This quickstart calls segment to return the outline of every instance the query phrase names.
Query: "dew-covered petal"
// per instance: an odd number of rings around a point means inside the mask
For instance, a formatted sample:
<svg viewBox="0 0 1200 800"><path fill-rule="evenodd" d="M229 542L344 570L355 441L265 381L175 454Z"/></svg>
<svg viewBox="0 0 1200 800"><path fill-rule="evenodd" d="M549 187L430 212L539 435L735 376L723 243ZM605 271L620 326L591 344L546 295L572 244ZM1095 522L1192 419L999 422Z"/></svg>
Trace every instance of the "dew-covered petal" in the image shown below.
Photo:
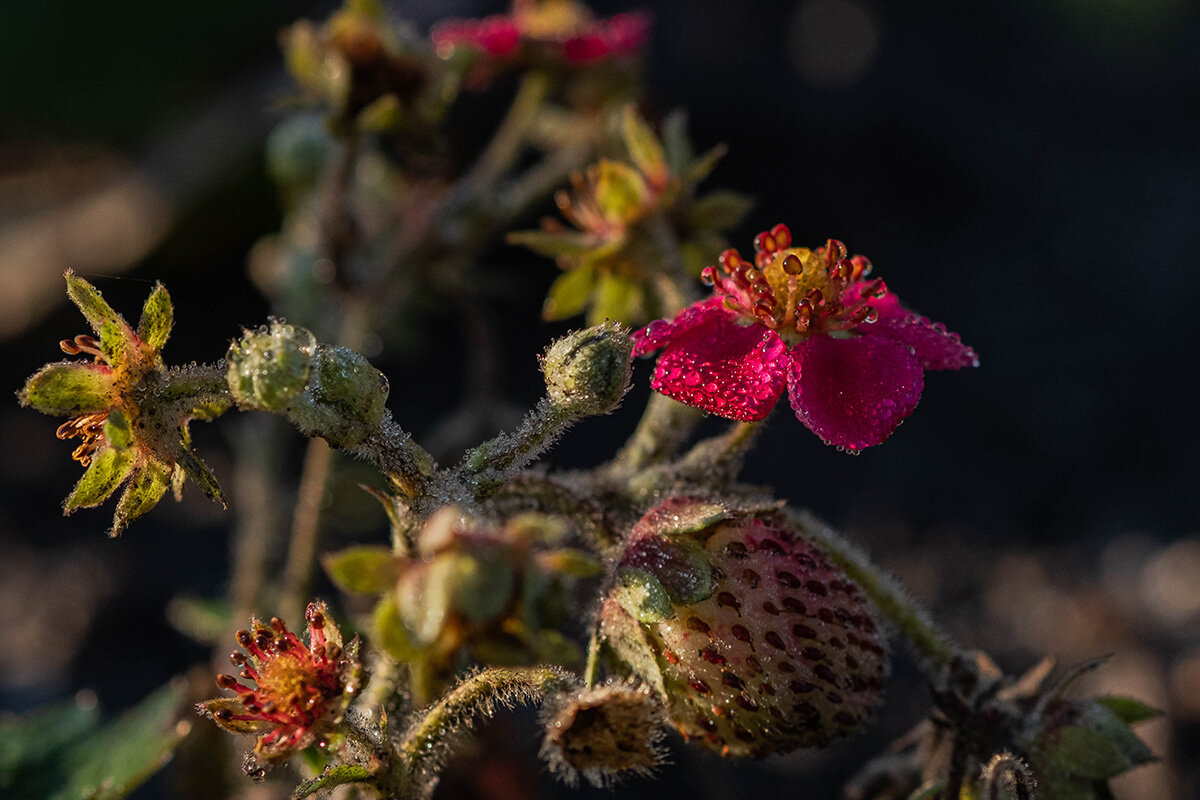
<svg viewBox="0 0 1200 800"><path fill-rule="evenodd" d="M69 514L79 508L93 507L107 500L127 477L133 465L133 454L127 449L120 450L105 446L92 455L89 466L64 503L64 513Z"/></svg>
<svg viewBox="0 0 1200 800"><path fill-rule="evenodd" d="M695 303L682 311L673 320L662 319L652 322L644 328L631 334L634 343L633 356L641 356L662 348L669 342L696 327L705 324L714 317L729 317L729 312L722 306L722 298L714 297Z"/></svg>
<svg viewBox="0 0 1200 800"><path fill-rule="evenodd" d="M923 388L923 370L917 359L904 344L878 334L846 339L816 336L793 347L788 380L791 404L800 420L827 443L854 451L883 442L916 407Z"/></svg>
<svg viewBox="0 0 1200 800"><path fill-rule="evenodd" d="M677 335L670 340L657 364L651 384L654 389L675 400L726 418L744 421L761 420L769 414L783 391L788 360L785 345L777 334L761 325L741 326L729 312L706 313L698 323L678 329Z"/></svg>
<svg viewBox="0 0 1200 800"><path fill-rule="evenodd" d="M47 365L29 379L19 394L20 402L43 413L60 416L72 416L103 411L111 407L115 399L111 368L92 362L64 361Z"/></svg>
<svg viewBox="0 0 1200 800"><path fill-rule="evenodd" d="M974 350L962 342L958 334L948 331L944 324L932 322L927 318L907 312L901 315L882 316L873 324L861 326L859 330L870 328L873 334L887 337L906 345L912 349L924 369L957 369L979 365L979 359Z"/></svg>

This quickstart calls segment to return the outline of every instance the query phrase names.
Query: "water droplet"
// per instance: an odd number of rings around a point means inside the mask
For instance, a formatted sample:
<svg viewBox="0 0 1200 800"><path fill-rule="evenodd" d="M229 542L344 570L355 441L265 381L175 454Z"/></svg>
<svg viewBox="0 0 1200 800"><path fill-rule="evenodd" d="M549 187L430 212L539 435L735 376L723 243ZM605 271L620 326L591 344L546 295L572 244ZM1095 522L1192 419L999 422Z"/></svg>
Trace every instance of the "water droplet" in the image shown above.
<svg viewBox="0 0 1200 800"><path fill-rule="evenodd" d="M689 371L684 378L684 383L688 386L694 387L700 384L702 379L699 373L695 371Z"/></svg>

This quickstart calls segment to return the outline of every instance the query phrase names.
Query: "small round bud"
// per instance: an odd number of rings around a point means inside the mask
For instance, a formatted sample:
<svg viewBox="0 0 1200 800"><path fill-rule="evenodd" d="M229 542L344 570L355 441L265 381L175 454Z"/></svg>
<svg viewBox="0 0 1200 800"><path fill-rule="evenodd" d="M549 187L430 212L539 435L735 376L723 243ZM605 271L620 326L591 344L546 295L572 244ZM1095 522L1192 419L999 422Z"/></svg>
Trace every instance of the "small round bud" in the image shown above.
<svg viewBox="0 0 1200 800"><path fill-rule="evenodd" d="M552 343L541 361L549 397L556 405L578 416L605 414L615 409L628 388L630 378L632 342L630 336L617 323L607 322L601 325L569 334Z"/></svg>
<svg viewBox="0 0 1200 800"><path fill-rule="evenodd" d="M240 407L255 410L281 412L307 385L317 344L314 336L304 328L273 322L269 327L249 332L231 345L226 357L228 366L226 379L234 399Z"/></svg>

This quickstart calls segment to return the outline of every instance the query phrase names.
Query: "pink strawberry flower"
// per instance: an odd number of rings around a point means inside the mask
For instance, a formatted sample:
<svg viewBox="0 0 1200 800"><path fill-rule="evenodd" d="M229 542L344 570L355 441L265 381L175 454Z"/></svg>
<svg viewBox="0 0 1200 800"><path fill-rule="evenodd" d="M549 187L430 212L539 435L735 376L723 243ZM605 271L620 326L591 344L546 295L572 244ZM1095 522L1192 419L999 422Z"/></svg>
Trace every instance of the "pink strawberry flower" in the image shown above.
<svg viewBox="0 0 1200 800"><path fill-rule="evenodd" d="M942 325L905 309L880 279L868 279L872 264L862 256L849 257L843 243L833 240L815 251L792 247L789 228L781 224L756 236L753 264L732 249L720 255L720 271L710 265L701 277L714 288L714 295L687 308L672 320L659 320L634 334L636 356L662 349L652 380L653 389L678 401L733 420L754 421L767 417L786 387L796 416L825 442L852 452L883 442L918 405L926 369L955 369L979 365L976 353Z"/></svg>
<svg viewBox="0 0 1200 800"><path fill-rule="evenodd" d="M496 59L504 59L517 56L523 43L530 48L547 50L569 63L579 64L638 54L647 40L650 24L649 12L640 11L618 14L608 19L598 19L583 5L575 0L514 0L510 13L493 15L482 19L450 19L437 24L430 33L436 51L443 57L450 57L457 48L465 48Z"/></svg>

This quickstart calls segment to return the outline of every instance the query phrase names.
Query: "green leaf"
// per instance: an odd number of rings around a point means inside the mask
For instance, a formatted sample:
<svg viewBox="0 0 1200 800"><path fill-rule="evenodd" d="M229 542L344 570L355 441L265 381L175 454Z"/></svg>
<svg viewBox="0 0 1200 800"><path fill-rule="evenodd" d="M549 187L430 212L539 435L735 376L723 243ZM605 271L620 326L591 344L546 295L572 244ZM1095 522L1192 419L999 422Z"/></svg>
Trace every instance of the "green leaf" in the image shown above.
<svg viewBox="0 0 1200 800"><path fill-rule="evenodd" d="M70 270L64 274L67 285L67 292L69 297L76 305L91 325L96 334L101 334L103 326L107 323L117 321L124 322L120 315L104 300L100 293L93 285Z"/></svg>
<svg viewBox="0 0 1200 800"><path fill-rule="evenodd" d="M193 453L190 449L182 448L176 455L178 465L191 480L197 484L207 497L226 508L226 504L216 478L206 463Z"/></svg>
<svg viewBox="0 0 1200 800"><path fill-rule="evenodd" d="M291 800L300 800L322 790L330 789L346 784L371 780L374 776L365 768L359 765L343 764L338 766L328 767L322 775L299 784L290 796Z"/></svg>
<svg viewBox="0 0 1200 800"><path fill-rule="evenodd" d="M180 708L184 698L184 685L171 684L150 695L115 721L99 729L68 747L61 755L59 766L61 781L58 788L47 800L115 800L126 796L165 764L190 728L190 723L180 724Z"/></svg>
<svg viewBox="0 0 1200 800"><path fill-rule="evenodd" d="M162 284L158 282L145 302L139 322L137 333L146 345L155 350L161 350L168 338L173 324L173 308L168 292Z"/></svg>
<svg viewBox="0 0 1200 800"><path fill-rule="evenodd" d="M0 790L31 789L19 793L31 797L44 795L45 791L35 792L29 787L33 779L50 777L46 761L65 745L80 737L97 725L99 717L94 695L89 692L80 694L73 700L22 716L0 714Z"/></svg>
<svg viewBox="0 0 1200 800"><path fill-rule="evenodd" d="M754 205L754 200L745 194L732 191L714 191L696 199L689 210L689 220L693 227L705 230L726 230L740 224Z"/></svg>
<svg viewBox="0 0 1200 800"><path fill-rule="evenodd" d="M322 556L322 565L333 583L344 591L364 595L381 595L394 587L398 576L396 559L390 549L382 546L360 545Z"/></svg>
<svg viewBox="0 0 1200 800"><path fill-rule="evenodd" d="M1133 698L1122 696L1103 696L1095 698L1095 702L1106 708L1127 725L1131 725L1161 716L1163 712Z"/></svg>
<svg viewBox="0 0 1200 800"><path fill-rule="evenodd" d="M635 164L647 177L652 185L662 187L669 178L663 147L651 128L641 119L633 105L628 105L624 111L623 124L623 133L626 146Z"/></svg>
<svg viewBox="0 0 1200 800"><path fill-rule="evenodd" d="M171 471L166 465L154 460L150 460L134 473L134 477L121 496L114 515L113 525L109 533L110 537L116 537L134 520L151 510L159 501L170 485Z"/></svg>
<svg viewBox="0 0 1200 800"><path fill-rule="evenodd" d="M575 230L553 231L530 230L510 232L505 239L510 244L526 247L534 252L551 258L568 257L579 257L591 251L596 245L596 238L591 234Z"/></svg>
<svg viewBox="0 0 1200 800"><path fill-rule="evenodd" d="M1133 762L1109 737L1100 732L1077 726L1068 726L1058 732L1057 742L1051 755L1051 763L1063 772L1094 780L1107 780L1132 768Z"/></svg>
<svg viewBox="0 0 1200 800"><path fill-rule="evenodd" d="M18 397L21 403L45 414L60 416L72 416L103 411L111 407L114 401L114 390L111 370L107 366L95 363L63 361L47 365L29 378Z"/></svg>
<svg viewBox="0 0 1200 800"><path fill-rule="evenodd" d="M556 279L550 288L542 312L543 319L547 321L557 321L577 315L586 308L596 284L596 268L590 264L585 264L567 270Z"/></svg>
<svg viewBox="0 0 1200 800"><path fill-rule="evenodd" d="M94 454L88 467L64 503L64 513L69 514L79 508L95 507L108 499L128 476L133 464L133 454L127 449L119 450L107 447L99 450Z"/></svg>
<svg viewBox="0 0 1200 800"><path fill-rule="evenodd" d="M650 192L641 174L632 167L624 163L607 160L601 160L596 166L595 199L600 212L607 221L615 223L626 223L638 217L645 211Z"/></svg>

